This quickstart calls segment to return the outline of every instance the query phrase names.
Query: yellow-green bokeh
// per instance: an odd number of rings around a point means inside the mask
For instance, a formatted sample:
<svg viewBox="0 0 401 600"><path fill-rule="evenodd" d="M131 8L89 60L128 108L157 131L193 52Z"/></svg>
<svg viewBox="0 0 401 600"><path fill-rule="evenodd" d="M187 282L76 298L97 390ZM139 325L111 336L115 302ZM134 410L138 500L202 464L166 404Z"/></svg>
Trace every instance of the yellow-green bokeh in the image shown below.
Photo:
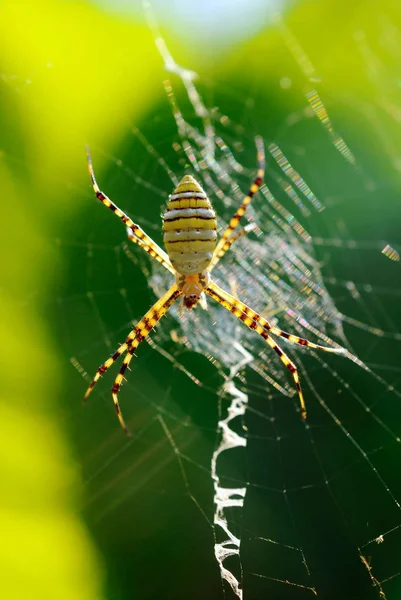
<svg viewBox="0 0 401 600"><path fill-rule="evenodd" d="M160 67L148 29L142 24L128 23L106 16L90 4L82 2L5 2L0 9L0 45L2 80L2 134L2 162L0 167L4 205L1 245L3 258L1 311L4 318L1 341L2 361L5 371L1 393L1 476L0 525L2 541L0 553L1 595L8 598L90 599L103 597L103 579L101 561L78 514L81 495L79 469L58 419L56 399L64 377L60 356L40 300L63 274L63 260L50 242L52 231L61 226L68 213L79 211L79 197L64 190L75 181L83 163L85 143L91 139L110 145L124 126L124 118L139 116L151 102L160 81ZM25 303L26 293L37 293L37 299ZM139 47L144 59L133 61Z"/></svg>

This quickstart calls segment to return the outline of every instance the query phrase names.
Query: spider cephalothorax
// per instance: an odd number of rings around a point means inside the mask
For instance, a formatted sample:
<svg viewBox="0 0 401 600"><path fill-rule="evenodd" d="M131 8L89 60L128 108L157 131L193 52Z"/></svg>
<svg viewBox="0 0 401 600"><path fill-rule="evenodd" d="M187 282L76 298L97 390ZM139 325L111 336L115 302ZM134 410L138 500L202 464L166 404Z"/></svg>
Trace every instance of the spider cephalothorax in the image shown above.
<svg viewBox="0 0 401 600"><path fill-rule="evenodd" d="M235 241L250 230L249 226L237 230L241 219L256 192L262 184L264 175L264 152L262 138L257 138L259 168L256 177L243 201L218 242L216 216L210 201L205 192L196 180L188 174L184 177L169 198L163 220L164 241L167 253L160 248L155 242L99 189L95 178L90 155L88 149L88 165L94 191L98 199L121 219L126 226L129 239L141 247L175 276L176 281L164 295L159 299L130 333L124 342L109 359L100 366L85 395L86 399L101 376L122 354L126 353L122 366L115 380L112 390L112 396L119 421L126 433L128 431L119 406L118 395L125 373L136 349L175 301L181 296L184 308L193 309L198 302L205 308L206 304L205 293L213 298L251 329L258 333L276 353L292 375L299 396L302 417L306 418L306 409L296 366L273 339L272 335L284 338L290 343L330 352L344 353L340 346L325 347L288 333L271 324L259 314L213 282L210 275L215 266Z"/></svg>
<svg viewBox="0 0 401 600"><path fill-rule="evenodd" d="M205 309L206 298L205 300L204 292L207 288L210 282L210 274L207 270L203 272L195 275L183 275L177 274L176 279L177 286L182 294L182 303L185 308L190 309L194 308L199 301Z"/></svg>

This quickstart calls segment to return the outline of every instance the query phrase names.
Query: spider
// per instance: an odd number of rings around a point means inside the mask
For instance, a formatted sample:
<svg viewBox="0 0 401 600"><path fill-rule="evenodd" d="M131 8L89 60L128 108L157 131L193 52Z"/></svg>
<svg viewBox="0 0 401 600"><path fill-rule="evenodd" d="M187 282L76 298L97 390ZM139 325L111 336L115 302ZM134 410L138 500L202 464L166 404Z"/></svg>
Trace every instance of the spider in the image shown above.
<svg viewBox="0 0 401 600"><path fill-rule="evenodd" d="M257 174L244 199L218 241L216 215L207 194L191 175L185 175L169 198L163 220L164 242L167 252L162 249L135 223L99 189L95 177L89 148L87 148L88 168L95 196L125 224L129 239L140 247L161 264L175 277L175 281L165 294L157 301L131 331L122 345L98 369L85 394L85 401L100 378L122 354L126 353L123 363L112 388L112 397L119 421L126 434L130 435L121 412L118 395L124 376L137 348L177 299L181 298L183 308L191 310L199 303L206 308L206 293L263 338L290 372L294 381L299 398L302 419L306 419L306 408L296 366L271 336L282 337L292 344L334 353L344 353L344 348L321 346L298 336L288 333L273 325L254 310L214 283L211 278L212 271L234 242L253 228L251 224L241 228L237 228L248 206L263 183L265 159L263 141L257 136L256 141L258 167Z"/></svg>

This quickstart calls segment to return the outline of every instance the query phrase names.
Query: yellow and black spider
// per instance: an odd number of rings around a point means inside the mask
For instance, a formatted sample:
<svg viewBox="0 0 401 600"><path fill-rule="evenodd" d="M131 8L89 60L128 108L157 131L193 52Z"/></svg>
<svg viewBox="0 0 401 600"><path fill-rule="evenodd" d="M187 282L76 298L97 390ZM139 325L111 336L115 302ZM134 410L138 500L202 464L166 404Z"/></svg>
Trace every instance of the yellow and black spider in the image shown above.
<svg viewBox="0 0 401 600"><path fill-rule="evenodd" d="M129 239L141 247L175 276L175 282L170 288L152 307L129 334L124 343L99 368L85 395L86 399L103 373L126 351L126 356L112 388L112 396L119 421L125 432L129 433L121 412L118 400L118 393L126 370L134 354L135 350L176 300L181 296L183 308L192 309L199 303L206 306L206 293L262 337L275 352L290 372L294 380L300 401L302 418L306 418L306 409L296 366L270 335L279 336L286 339L291 343L314 349L337 353L345 352L341 347L327 347L318 345L298 336L290 334L272 325L263 317L214 283L211 278L211 272L233 243L241 236L251 230L250 225L235 231L253 197L263 183L265 158L262 138L257 137L256 141L258 153L258 168L257 175L242 203L229 223L221 238L217 241L217 227L216 216L210 201L205 192L192 176L186 174L169 198L166 211L163 217L164 241L167 253L160 248L155 242L99 189L95 178L89 148L87 151L89 171L94 191L98 199L121 219L126 226Z"/></svg>

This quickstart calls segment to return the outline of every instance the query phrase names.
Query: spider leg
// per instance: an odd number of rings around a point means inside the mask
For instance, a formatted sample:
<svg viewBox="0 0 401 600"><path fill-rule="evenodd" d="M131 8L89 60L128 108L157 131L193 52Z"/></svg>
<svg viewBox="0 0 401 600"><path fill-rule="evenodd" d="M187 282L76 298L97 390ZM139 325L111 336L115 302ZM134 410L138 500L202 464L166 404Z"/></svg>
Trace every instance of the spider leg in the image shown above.
<svg viewBox="0 0 401 600"><path fill-rule="evenodd" d="M127 226L127 234L130 241L136 244L145 250L149 255L160 263L168 270L173 274L175 274L175 271L171 264L167 254L165 257L160 254L156 253L156 251L135 235L133 233L131 228Z"/></svg>
<svg viewBox="0 0 401 600"><path fill-rule="evenodd" d="M211 271L216 265L219 261L231 247L235 241L237 241L241 236L245 235L256 228L256 224L252 223L249 223L238 231L230 236L218 252L215 251L213 257L209 270Z"/></svg>
<svg viewBox="0 0 401 600"><path fill-rule="evenodd" d="M262 138L258 136L255 139L257 149L258 169L256 178L250 187L247 195L233 217L231 219L228 226L219 241L214 252L214 256L212 262L212 268L224 254L222 250L234 230L238 225L248 206L251 202L253 197L261 186L263 182L265 166L265 158L263 142Z"/></svg>
<svg viewBox="0 0 401 600"><path fill-rule="evenodd" d="M209 288L204 291L214 298L216 293L216 299L223 305L233 313L238 312L236 316L240 318L239 313L247 317L247 322L245 323L248 327L254 322L259 328L269 332L274 335L281 337L285 339L292 344L337 354L347 354L346 350L340 346L323 346L310 341L304 338L288 333L273 325L266 319L242 302L220 287L215 282L210 282ZM235 311L231 309L235 307Z"/></svg>
<svg viewBox="0 0 401 600"><path fill-rule="evenodd" d="M138 323L128 336L126 342L128 351L124 359L123 363L112 388L112 396L115 408L120 424L127 435L131 435L126 425L122 415L118 400L118 393L124 378L124 374L133 356L136 349L139 345L147 336L153 328L167 311L181 293L175 283L153 306Z"/></svg>
<svg viewBox="0 0 401 600"><path fill-rule="evenodd" d="M96 384L100 378L114 363L128 348L127 339L116 351L113 355L104 362L98 369L84 396L84 401L86 401Z"/></svg>
<svg viewBox="0 0 401 600"><path fill-rule="evenodd" d="M95 178L90 151L87 146L87 154L88 168L91 179L93 189L97 197L104 205L115 213L132 232L137 238L143 242L141 246L146 252L152 256L156 255L160 258L159 262L168 261L169 263L168 255L145 233L143 229L136 224L103 193L99 188Z"/></svg>
<svg viewBox="0 0 401 600"><path fill-rule="evenodd" d="M279 329L271 326L269 322L263 318L257 313L212 282L211 282L205 292L233 314L251 329L257 332L277 354L282 362L290 372L293 378L298 394L299 400L301 407L301 415L304 420L306 417L306 409L303 395L296 366L281 348L273 339L268 332L285 338L292 342L300 345L336 353L339 349L320 346L306 340L297 336L291 336Z"/></svg>

